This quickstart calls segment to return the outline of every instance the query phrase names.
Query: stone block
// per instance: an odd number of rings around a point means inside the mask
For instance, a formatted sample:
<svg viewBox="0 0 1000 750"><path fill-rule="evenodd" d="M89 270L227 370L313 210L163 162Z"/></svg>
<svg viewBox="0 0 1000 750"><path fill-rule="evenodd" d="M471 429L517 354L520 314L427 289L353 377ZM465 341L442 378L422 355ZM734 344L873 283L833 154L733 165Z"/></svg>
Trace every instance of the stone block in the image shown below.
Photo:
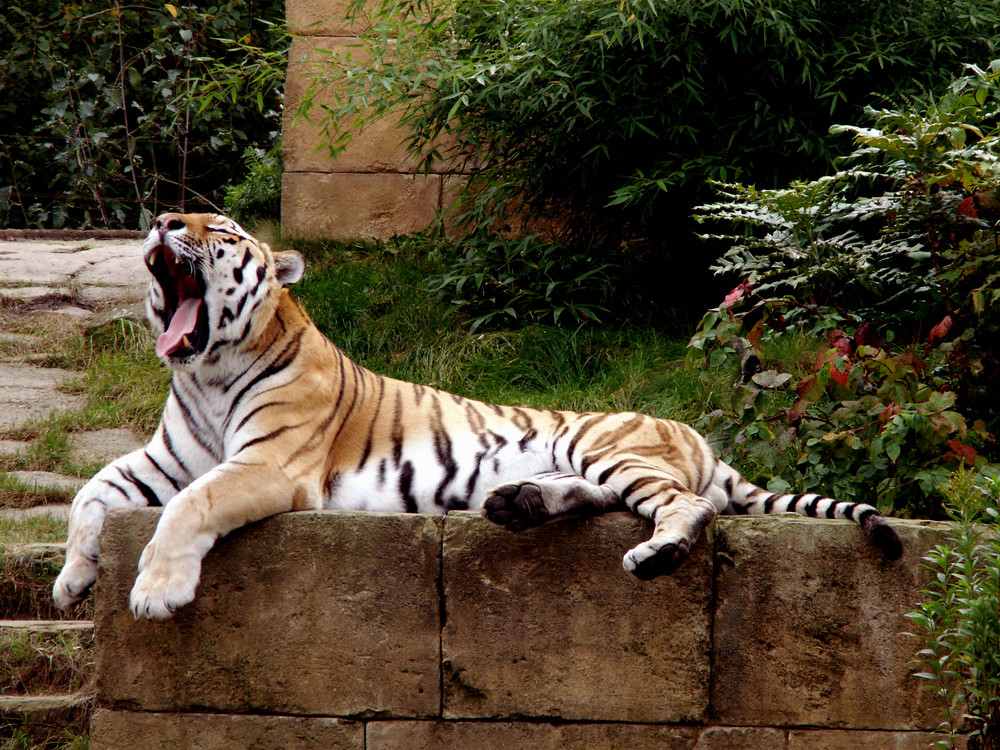
<svg viewBox="0 0 1000 750"><path fill-rule="evenodd" d="M943 740L943 735L925 732L857 731L833 730L806 730L792 730L789 734L788 750L858 750L862 748L870 748L874 750L928 750L935 742ZM965 748L965 741L960 741L958 748Z"/></svg>
<svg viewBox="0 0 1000 750"><path fill-rule="evenodd" d="M939 722L932 695L911 673L918 640L901 634L914 627L904 614L916 606L930 579L919 560L935 544L943 541L944 523L893 520L907 550L900 561L886 562L854 523L772 515L765 518L722 518L715 525L716 585L712 700L713 714L722 724L833 727L865 729L931 729Z"/></svg>
<svg viewBox="0 0 1000 750"><path fill-rule="evenodd" d="M785 732L774 728L740 727L709 727L704 730L693 750L787 750Z"/></svg>
<svg viewBox="0 0 1000 750"><path fill-rule="evenodd" d="M407 721L385 722L378 721L367 724L366 750L467 750L471 748L502 748L506 750L617 750L621 748L656 748L660 750L694 750L698 730L690 728L649 725L612 724L559 724L520 722L447 722Z"/></svg>
<svg viewBox="0 0 1000 750"><path fill-rule="evenodd" d="M439 657L440 610L438 589L442 518L401 514L359 514L324 511L283 514L240 529L219 541L206 558L196 599L167 622L134 621L127 605L138 558L160 515L156 509L110 513L103 535L95 620L99 703L104 707L153 711L251 712L284 715L423 717L437 714L440 706Z"/></svg>
<svg viewBox="0 0 1000 750"><path fill-rule="evenodd" d="M441 177L437 175L417 176L398 174L327 174L286 172L283 177L282 214L282 230L289 235L307 239L330 239L387 238L424 229L435 220L440 204Z"/></svg>
<svg viewBox="0 0 1000 750"><path fill-rule="evenodd" d="M336 156L331 156L323 131L324 112L319 106L332 104L334 90L325 87L315 92L313 101L315 108L305 117L298 114L312 78L319 73L332 77L332 87L340 77L334 68L349 57L355 62L366 59L367 55L356 39L321 37L294 40L290 52L285 91L283 133L283 157L285 172L358 173L375 173L388 172L411 173L423 172L419 160L408 153L405 143L407 131L399 125L399 113L391 113L361 129L351 128L351 139ZM461 170L463 166L457 158L435 162L429 172L433 174L448 173Z"/></svg>
<svg viewBox="0 0 1000 750"><path fill-rule="evenodd" d="M353 0L290 0L286 4L286 19L291 33L298 35L332 36L331 37L359 35L370 23L363 12L352 20L349 15Z"/></svg>
<svg viewBox="0 0 1000 750"><path fill-rule="evenodd" d="M677 574L650 582L637 581L620 567L623 553L650 536L651 523L629 514L616 513L585 519L563 519L519 534L503 530L470 513L450 515L446 518L443 556L444 626L442 636L444 715L445 719L525 717L628 722L696 722L704 719L708 700L712 580L710 544L703 539Z"/></svg>
<svg viewBox="0 0 1000 750"><path fill-rule="evenodd" d="M364 750L364 724L327 718L184 713L156 713L97 710L91 719L89 749L94 750L232 750L236 748L259 750Z"/></svg>

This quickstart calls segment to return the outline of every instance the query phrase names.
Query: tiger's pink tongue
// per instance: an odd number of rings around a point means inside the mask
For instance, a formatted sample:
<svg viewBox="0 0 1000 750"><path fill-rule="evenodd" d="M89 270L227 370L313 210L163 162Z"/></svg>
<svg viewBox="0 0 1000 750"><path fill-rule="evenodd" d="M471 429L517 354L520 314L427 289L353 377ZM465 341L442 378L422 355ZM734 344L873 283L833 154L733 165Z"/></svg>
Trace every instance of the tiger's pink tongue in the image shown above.
<svg viewBox="0 0 1000 750"><path fill-rule="evenodd" d="M156 345L156 353L158 357L164 357L178 349L184 336L192 332L197 324L197 319L202 300L195 297L186 299L182 302L173 316L168 329L159 336Z"/></svg>

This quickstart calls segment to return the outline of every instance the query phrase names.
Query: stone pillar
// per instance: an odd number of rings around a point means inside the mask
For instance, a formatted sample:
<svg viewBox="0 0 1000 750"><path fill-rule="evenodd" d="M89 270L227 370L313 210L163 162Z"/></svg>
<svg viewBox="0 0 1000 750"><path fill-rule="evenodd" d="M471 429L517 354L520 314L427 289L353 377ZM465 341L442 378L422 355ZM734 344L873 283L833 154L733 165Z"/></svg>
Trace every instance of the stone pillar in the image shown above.
<svg viewBox="0 0 1000 750"><path fill-rule="evenodd" d="M282 196L282 226L287 234L307 238L359 239L384 238L427 228L442 207L446 175L454 171L454 165L440 162L426 176L404 147L405 131L399 127L397 115L390 115L362 130L355 130L349 146L334 158L322 142L322 110L314 108L308 118L296 116L316 66L329 66L332 59L349 53L355 60L364 54L357 36L366 28L363 18L353 23L345 19L350 0L289 0L286 13L291 31L299 36L292 44L286 83L283 130L284 172ZM329 95L316 99L317 106L330 102Z"/></svg>

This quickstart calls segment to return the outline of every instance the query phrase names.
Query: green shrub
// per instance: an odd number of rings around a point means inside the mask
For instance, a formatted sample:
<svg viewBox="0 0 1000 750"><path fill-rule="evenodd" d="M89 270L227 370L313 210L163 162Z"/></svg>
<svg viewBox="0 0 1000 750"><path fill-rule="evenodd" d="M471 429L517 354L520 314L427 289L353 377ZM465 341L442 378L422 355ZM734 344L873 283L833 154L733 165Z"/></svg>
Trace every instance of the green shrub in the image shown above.
<svg viewBox="0 0 1000 750"><path fill-rule="evenodd" d="M959 472L945 487L948 516L957 524L948 542L938 546L924 557L926 566L934 575L933 588L923 593L929 598L907 616L923 630L918 636L924 644L918 655L923 671L915 675L928 681L928 687L943 699L944 720L939 728L949 736L934 745L940 748L956 748L960 736L966 735L968 750L997 750L1000 746L1000 481L988 477L978 484L972 472Z"/></svg>
<svg viewBox="0 0 1000 750"><path fill-rule="evenodd" d="M341 94L323 116L323 125L334 148L342 146L357 122L400 106L411 149L431 163L439 158L472 155L464 219L467 228L487 231L490 240L533 216L565 247L587 252L596 264L671 254L671 266L638 274L636 285L707 266L707 250L692 247L687 221L691 206L704 197L704 178L774 184L820 173L829 166L836 142L827 133L830 123L855 118L879 96L913 92L943 79L965 59L990 56L1000 37L1000 9L993 0L941 4L930 0L899 0L850 4L797 0L737 0L654 2L647 0L384 0L353 4L372 23L363 43L365 62L334 57L326 69L317 69L305 111L328 82Z"/></svg>
<svg viewBox="0 0 1000 750"><path fill-rule="evenodd" d="M277 22L283 20L284 3L276 0L187 5L142 0L128 4L87 0L70 4L30 0L9 0L0 14L0 177L0 222L5 226L137 226L163 209L211 209L222 204L222 189L241 169L241 156L247 146L269 148L274 144L280 120L284 34Z"/></svg>
<svg viewBox="0 0 1000 750"><path fill-rule="evenodd" d="M230 186L225 189L224 207L226 214L242 222L258 221L264 219L280 220L282 178L283 167L278 148L267 151L261 149L247 148L244 152L244 162L246 169L246 176L242 182Z"/></svg>
<svg viewBox="0 0 1000 750"><path fill-rule="evenodd" d="M531 234L519 238L499 237L486 238L470 237L450 248L448 268L431 282L431 291L451 300L454 304L473 316L470 326L472 332L484 324L519 321L537 321L558 324L579 324L599 321L608 313L610 304L620 305L630 296L618 291L627 288L620 267L595 262L586 248L582 250L545 241L537 235Z"/></svg>
<svg viewBox="0 0 1000 750"><path fill-rule="evenodd" d="M939 99L912 109L872 111L874 128L837 127L854 135L857 145L850 168L828 177L774 191L723 184L724 202L702 207L702 221L723 222L734 231L713 236L733 244L714 270L742 280L722 305L704 317L691 343L688 361L695 368L738 367L736 341L742 336L758 347L783 337L788 329L825 334L828 343L786 381L793 391L771 377L740 386L726 414L734 414L736 450L768 457L762 464L807 490L822 487L843 497L878 497L886 508L933 514L940 486L958 461L981 466L998 455L993 436L1000 427L999 363L997 302L1000 298L1000 168L996 165L1000 147L1000 60L984 71L973 66Z"/></svg>

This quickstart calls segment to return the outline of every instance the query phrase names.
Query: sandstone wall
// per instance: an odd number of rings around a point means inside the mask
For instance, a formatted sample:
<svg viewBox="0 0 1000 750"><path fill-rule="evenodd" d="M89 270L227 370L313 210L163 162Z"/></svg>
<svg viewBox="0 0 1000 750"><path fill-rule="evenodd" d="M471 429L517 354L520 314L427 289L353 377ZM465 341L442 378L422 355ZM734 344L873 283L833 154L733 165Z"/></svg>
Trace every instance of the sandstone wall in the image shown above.
<svg viewBox="0 0 1000 750"><path fill-rule="evenodd" d="M287 0L286 11L291 31L299 36L291 47L285 93L285 117L283 125L284 172L282 196L282 223L285 233L306 238L382 238L417 231L429 225L447 197L455 166L441 163L425 176L402 145L406 133L398 128L398 119L390 116L357 133L345 151L332 159L321 141L321 111L317 108L308 120L296 116L316 65L329 65L331 51L358 57L357 36L364 24L345 21L350 0ZM316 99L317 106L330 102L329 94Z"/></svg>
<svg viewBox="0 0 1000 750"><path fill-rule="evenodd" d="M900 562L886 564L851 524L794 517L719 519L676 576L645 583L623 572L620 556L650 533L648 522L626 514L563 520L522 533L508 533L467 512L445 516L308 512L282 515L232 533L209 552L196 601L167 623L134 622L127 608L139 553L152 534L159 510L111 513L106 529L97 597L98 709L92 723L91 748L366 748L662 748L682 750L846 750L863 747L908 750L927 747L938 720L930 695L909 672L916 645L905 617L929 583L919 558L943 537L943 523L896 522L908 550Z"/></svg>

